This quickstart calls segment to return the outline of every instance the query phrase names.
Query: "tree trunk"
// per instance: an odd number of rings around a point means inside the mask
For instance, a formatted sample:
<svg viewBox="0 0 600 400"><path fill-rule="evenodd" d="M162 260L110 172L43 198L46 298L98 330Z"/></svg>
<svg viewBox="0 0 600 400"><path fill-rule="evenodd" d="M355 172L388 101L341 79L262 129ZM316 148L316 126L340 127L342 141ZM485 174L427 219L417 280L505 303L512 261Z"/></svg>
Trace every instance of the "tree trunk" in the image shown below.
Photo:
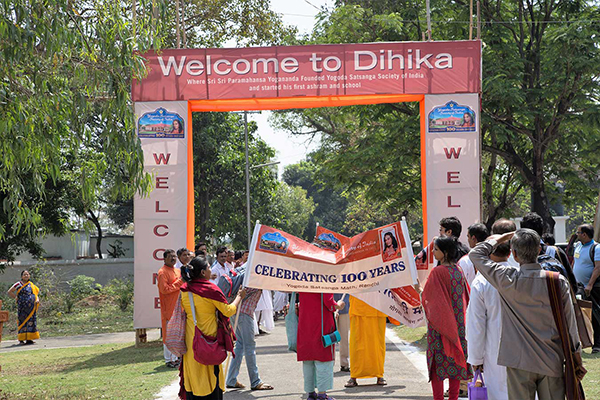
<svg viewBox="0 0 600 400"><path fill-rule="evenodd" d="M102 229L97 217L91 210L88 210L88 215L89 213L88 219L95 225L97 230L98 236L96 244L96 248L97 254L99 259L102 259L101 242L102 244L103 234Z"/></svg>
<svg viewBox="0 0 600 400"><path fill-rule="evenodd" d="M544 163L542 149L538 149L534 148L533 155L533 180L531 183L531 200L532 204L531 207L532 211L540 215L546 223L550 233L553 233L555 222L551 215L549 201L545 191L544 174L543 167Z"/></svg>

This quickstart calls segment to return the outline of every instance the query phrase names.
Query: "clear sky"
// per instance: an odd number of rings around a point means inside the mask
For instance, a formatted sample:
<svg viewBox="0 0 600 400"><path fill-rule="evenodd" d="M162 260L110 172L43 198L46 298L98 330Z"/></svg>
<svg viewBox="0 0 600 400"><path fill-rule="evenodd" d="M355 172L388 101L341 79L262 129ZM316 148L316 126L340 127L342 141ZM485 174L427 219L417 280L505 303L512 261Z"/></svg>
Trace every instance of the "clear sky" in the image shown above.
<svg viewBox="0 0 600 400"><path fill-rule="evenodd" d="M308 142L304 137L295 137L290 135L286 132L274 130L269 124L268 120L270 113L264 111L260 114L255 114L249 115L249 119L256 121L258 125L258 133L269 145L277 150L276 160L282 162L279 166L279 175L280 177L285 166L296 163L304 159L306 155L317 147L318 141ZM333 0L271 0L271 6L274 11L281 14L285 24L297 26L299 33L310 33L313 27L316 15L321 7L333 7Z"/></svg>

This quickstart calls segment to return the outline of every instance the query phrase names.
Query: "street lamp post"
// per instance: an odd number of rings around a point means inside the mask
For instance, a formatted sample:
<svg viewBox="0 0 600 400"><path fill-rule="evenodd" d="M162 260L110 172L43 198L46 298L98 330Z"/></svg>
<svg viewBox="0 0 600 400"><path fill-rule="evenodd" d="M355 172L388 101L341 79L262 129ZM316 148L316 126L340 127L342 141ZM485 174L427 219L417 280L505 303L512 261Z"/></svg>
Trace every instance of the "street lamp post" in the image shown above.
<svg viewBox="0 0 600 400"><path fill-rule="evenodd" d="M247 219L248 243L248 249L250 249L251 239L251 233L250 210L250 195L249 174L250 166L249 168L248 143L248 121L247 116L248 112L244 110L244 123L245 145L245 169L246 191Z"/></svg>
<svg viewBox="0 0 600 400"><path fill-rule="evenodd" d="M279 161L266 163L253 166L249 165L248 133L248 122L247 115L250 113L260 113L260 111L250 112L244 110L244 123L245 145L245 163L246 161L245 169L246 191L247 224L248 240L248 249L250 249L252 237L251 217L250 200L250 170L263 167L279 164Z"/></svg>

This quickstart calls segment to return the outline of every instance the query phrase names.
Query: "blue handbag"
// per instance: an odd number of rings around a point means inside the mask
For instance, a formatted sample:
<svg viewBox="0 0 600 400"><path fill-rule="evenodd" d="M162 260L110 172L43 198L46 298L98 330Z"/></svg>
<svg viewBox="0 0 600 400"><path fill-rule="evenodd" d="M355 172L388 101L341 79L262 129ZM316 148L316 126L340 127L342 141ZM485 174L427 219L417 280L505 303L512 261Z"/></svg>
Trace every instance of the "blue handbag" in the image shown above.
<svg viewBox="0 0 600 400"><path fill-rule="evenodd" d="M323 329L324 331L323 322L323 294L321 294L321 324L322 338L322 342L324 347L328 347L332 345L341 341L341 336L338 330L337 326L337 322L334 316L334 320L335 328L334 332L328 334L324 334Z"/></svg>
<svg viewBox="0 0 600 400"><path fill-rule="evenodd" d="M296 298L296 294L294 291L291 295L290 307L285 318L286 332L288 343L288 350L290 351L297 352L297 341L298 321L298 317L295 311Z"/></svg>

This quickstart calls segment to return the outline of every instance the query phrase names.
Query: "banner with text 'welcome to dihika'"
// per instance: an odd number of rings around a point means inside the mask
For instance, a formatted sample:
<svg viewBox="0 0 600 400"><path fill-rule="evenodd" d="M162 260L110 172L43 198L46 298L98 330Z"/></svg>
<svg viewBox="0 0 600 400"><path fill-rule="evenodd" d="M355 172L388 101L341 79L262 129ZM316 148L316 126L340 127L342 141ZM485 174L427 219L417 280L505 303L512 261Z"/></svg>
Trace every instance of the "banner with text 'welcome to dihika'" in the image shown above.
<svg viewBox="0 0 600 400"><path fill-rule="evenodd" d="M315 245L280 230L258 224L255 228L248 262L249 268L244 284L249 287L276 290L321 293L346 293L353 294L400 287L415 284L417 275L411 249L407 230L402 228L402 223L398 222L359 234L353 237L340 240L333 233L325 232L315 238Z"/></svg>

